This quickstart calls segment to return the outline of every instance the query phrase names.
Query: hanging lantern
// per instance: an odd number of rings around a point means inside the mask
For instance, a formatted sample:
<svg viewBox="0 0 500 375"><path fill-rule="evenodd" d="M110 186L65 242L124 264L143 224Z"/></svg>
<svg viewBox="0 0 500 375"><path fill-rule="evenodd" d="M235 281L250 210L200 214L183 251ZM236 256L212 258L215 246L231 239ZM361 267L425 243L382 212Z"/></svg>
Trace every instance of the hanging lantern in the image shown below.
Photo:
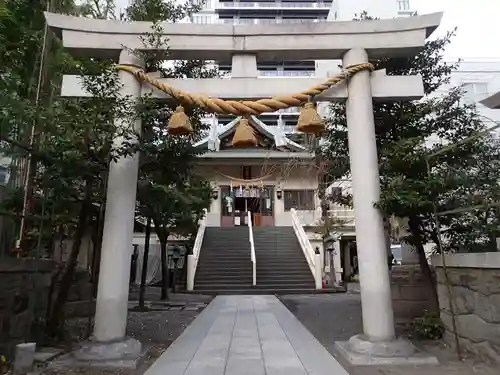
<svg viewBox="0 0 500 375"><path fill-rule="evenodd" d="M240 120L235 132L231 143L233 147L242 148L254 147L257 146L257 140L254 133L254 129L252 127L249 123L248 119L244 118Z"/></svg>
<svg viewBox="0 0 500 375"><path fill-rule="evenodd" d="M323 133L325 129L325 125L322 119L319 115L313 103L308 101L301 110L299 116L297 123L296 130L299 132L307 134L313 134L317 135Z"/></svg>
<svg viewBox="0 0 500 375"><path fill-rule="evenodd" d="M193 129L190 121L187 115L186 115L182 106L178 106L175 111L170 118L167 126L167 130L169 134L177 136L183 135L187 135L193 132Z"/></svg>

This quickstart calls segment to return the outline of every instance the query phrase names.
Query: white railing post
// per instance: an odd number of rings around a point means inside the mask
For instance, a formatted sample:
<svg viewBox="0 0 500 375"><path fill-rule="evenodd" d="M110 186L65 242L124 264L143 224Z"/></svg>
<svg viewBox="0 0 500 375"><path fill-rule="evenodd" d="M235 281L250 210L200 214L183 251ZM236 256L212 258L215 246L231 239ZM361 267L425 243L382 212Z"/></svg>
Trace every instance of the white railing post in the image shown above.
<svg viewBox="0 0 500 375"><path fill-rule="evenodd" d="M315 266L316 260L314 251L307 235L305 232L295 209L292 208L290 211L292 220L292 225L295 233L310 269L310 270L316 281L316 268Z"/></svg>
<svg viewBox="0 0 500 375"><path fill-rule="evenodd" d="M207 211L205 208L203 218L199 222L199 226L193 247L192 255L188 255L187 262L187 274L186 287L187 291L194 291L194 283L197 266L206 227L206 221Z"/></svg>
<svg viewBox="0 0 500 375"><path fill-rule="evenodd" d="M187 276L186 287L187 291L192 291L194 290L194 286L195 266L195 259L194 255L190 254L187 258Z"/></svg>
<svg viewBox="0 0 500 375"><path fill-rule="evenodd" d="M319 250L319 248L316 252L315 250L315 257L314 255L315 261L315 273L314 277L315 281L315 287L318 291L322 289L322 273L321 258L321 254Z"/></svg>
<svg viewBox="0 0 500 375"><path fill-rule="evenodd" d="M250 211L247 211L247 223L249 231L249 239L251 255L252 269L252 285L255 286L256 284L256 261L255 248L253 235L252 216Z"/></svg>

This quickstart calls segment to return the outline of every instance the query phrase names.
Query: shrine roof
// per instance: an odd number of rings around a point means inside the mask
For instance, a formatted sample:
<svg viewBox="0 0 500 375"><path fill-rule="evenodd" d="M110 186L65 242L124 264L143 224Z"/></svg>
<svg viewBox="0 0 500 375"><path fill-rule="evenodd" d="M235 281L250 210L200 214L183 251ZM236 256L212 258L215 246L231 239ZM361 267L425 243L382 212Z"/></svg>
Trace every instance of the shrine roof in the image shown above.
<svg viewBox="0 0 500 375"><path fill-rule="evenodd" d="M278 146L277 144L278 151L288 151L307 152L307 149L303 146L291 140L284 134L278 134L279 130L278 127L272 127L267 125L255 116L250 116L249 121L251 126L261 135L275 142L276 137L282 137L283 144ZM220 141L234 133L238 124L242 117L236 117L234 120L227 124L217 128L217 137ZM194 146L198 148L204 148L209 149L210 137L216 134L208 136L195 144ZM229 151L233 151L231 150L219 150L214 152ZM238 151L242 151L239 148ZM253 150L252 148L247 150Z"/></svg>

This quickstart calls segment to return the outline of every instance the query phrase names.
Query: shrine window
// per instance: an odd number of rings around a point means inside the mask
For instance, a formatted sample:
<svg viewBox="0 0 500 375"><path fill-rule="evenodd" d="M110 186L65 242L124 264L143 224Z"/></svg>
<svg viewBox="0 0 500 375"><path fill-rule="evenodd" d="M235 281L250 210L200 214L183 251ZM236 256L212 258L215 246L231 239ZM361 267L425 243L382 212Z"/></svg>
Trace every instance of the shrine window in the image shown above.
<svg viewBox="0 0 500 375"><path fill-rule="evenodd" d="M284 190L284 207L285 211L289 211L293 208L297 210L315 210L315 190Z"/></svg>

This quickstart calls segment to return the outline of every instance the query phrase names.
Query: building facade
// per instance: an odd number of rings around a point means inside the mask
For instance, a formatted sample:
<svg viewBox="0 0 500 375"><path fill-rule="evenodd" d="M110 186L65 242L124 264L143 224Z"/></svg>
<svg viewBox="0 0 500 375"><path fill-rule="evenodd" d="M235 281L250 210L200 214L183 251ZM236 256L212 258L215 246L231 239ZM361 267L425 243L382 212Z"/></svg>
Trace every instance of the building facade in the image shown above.
<svg viewBox="0 0 500 375"><path fill-rule="evenodd" d="M275 0L269 1L221 0L208 0L203 3L203 10L191 17L191 22L204 24L215 23L242 25L251 24L295 23L337 21L349 21L364 12L375 18L391 18L415 14L411 10L409 0L325 0L291 1ZM321 61L308 60L304 61L287 61L275 62L257 61L259 77L312 77L310 76L325 77L338 73L340 61ZM288 108L288 109L262 115L258 118L271 127L281 127L285 134L291 134L295 132L295 125L299 112L299 108ZM231 70L231 61L218 61L218 65L220 70L229 74ZM227 125L233 118L221 116L215 120L219 125ZM319 111L324 113L326 106L320 106Z"/></svg>
<svg viewBox="0 0 500 375"><path fill-rule="evenodd" d="M436 93L437 96L443 93L454 87L463 85L465 92L465 100L469 103L476 104L477 108L485 123L490 127L500 123L500 112L490 108L481 103L484 99L496 93L500 87L500 61L496 60L465 60L460 62L458 68L451 75L450 83L441 87Z"/></svg>

